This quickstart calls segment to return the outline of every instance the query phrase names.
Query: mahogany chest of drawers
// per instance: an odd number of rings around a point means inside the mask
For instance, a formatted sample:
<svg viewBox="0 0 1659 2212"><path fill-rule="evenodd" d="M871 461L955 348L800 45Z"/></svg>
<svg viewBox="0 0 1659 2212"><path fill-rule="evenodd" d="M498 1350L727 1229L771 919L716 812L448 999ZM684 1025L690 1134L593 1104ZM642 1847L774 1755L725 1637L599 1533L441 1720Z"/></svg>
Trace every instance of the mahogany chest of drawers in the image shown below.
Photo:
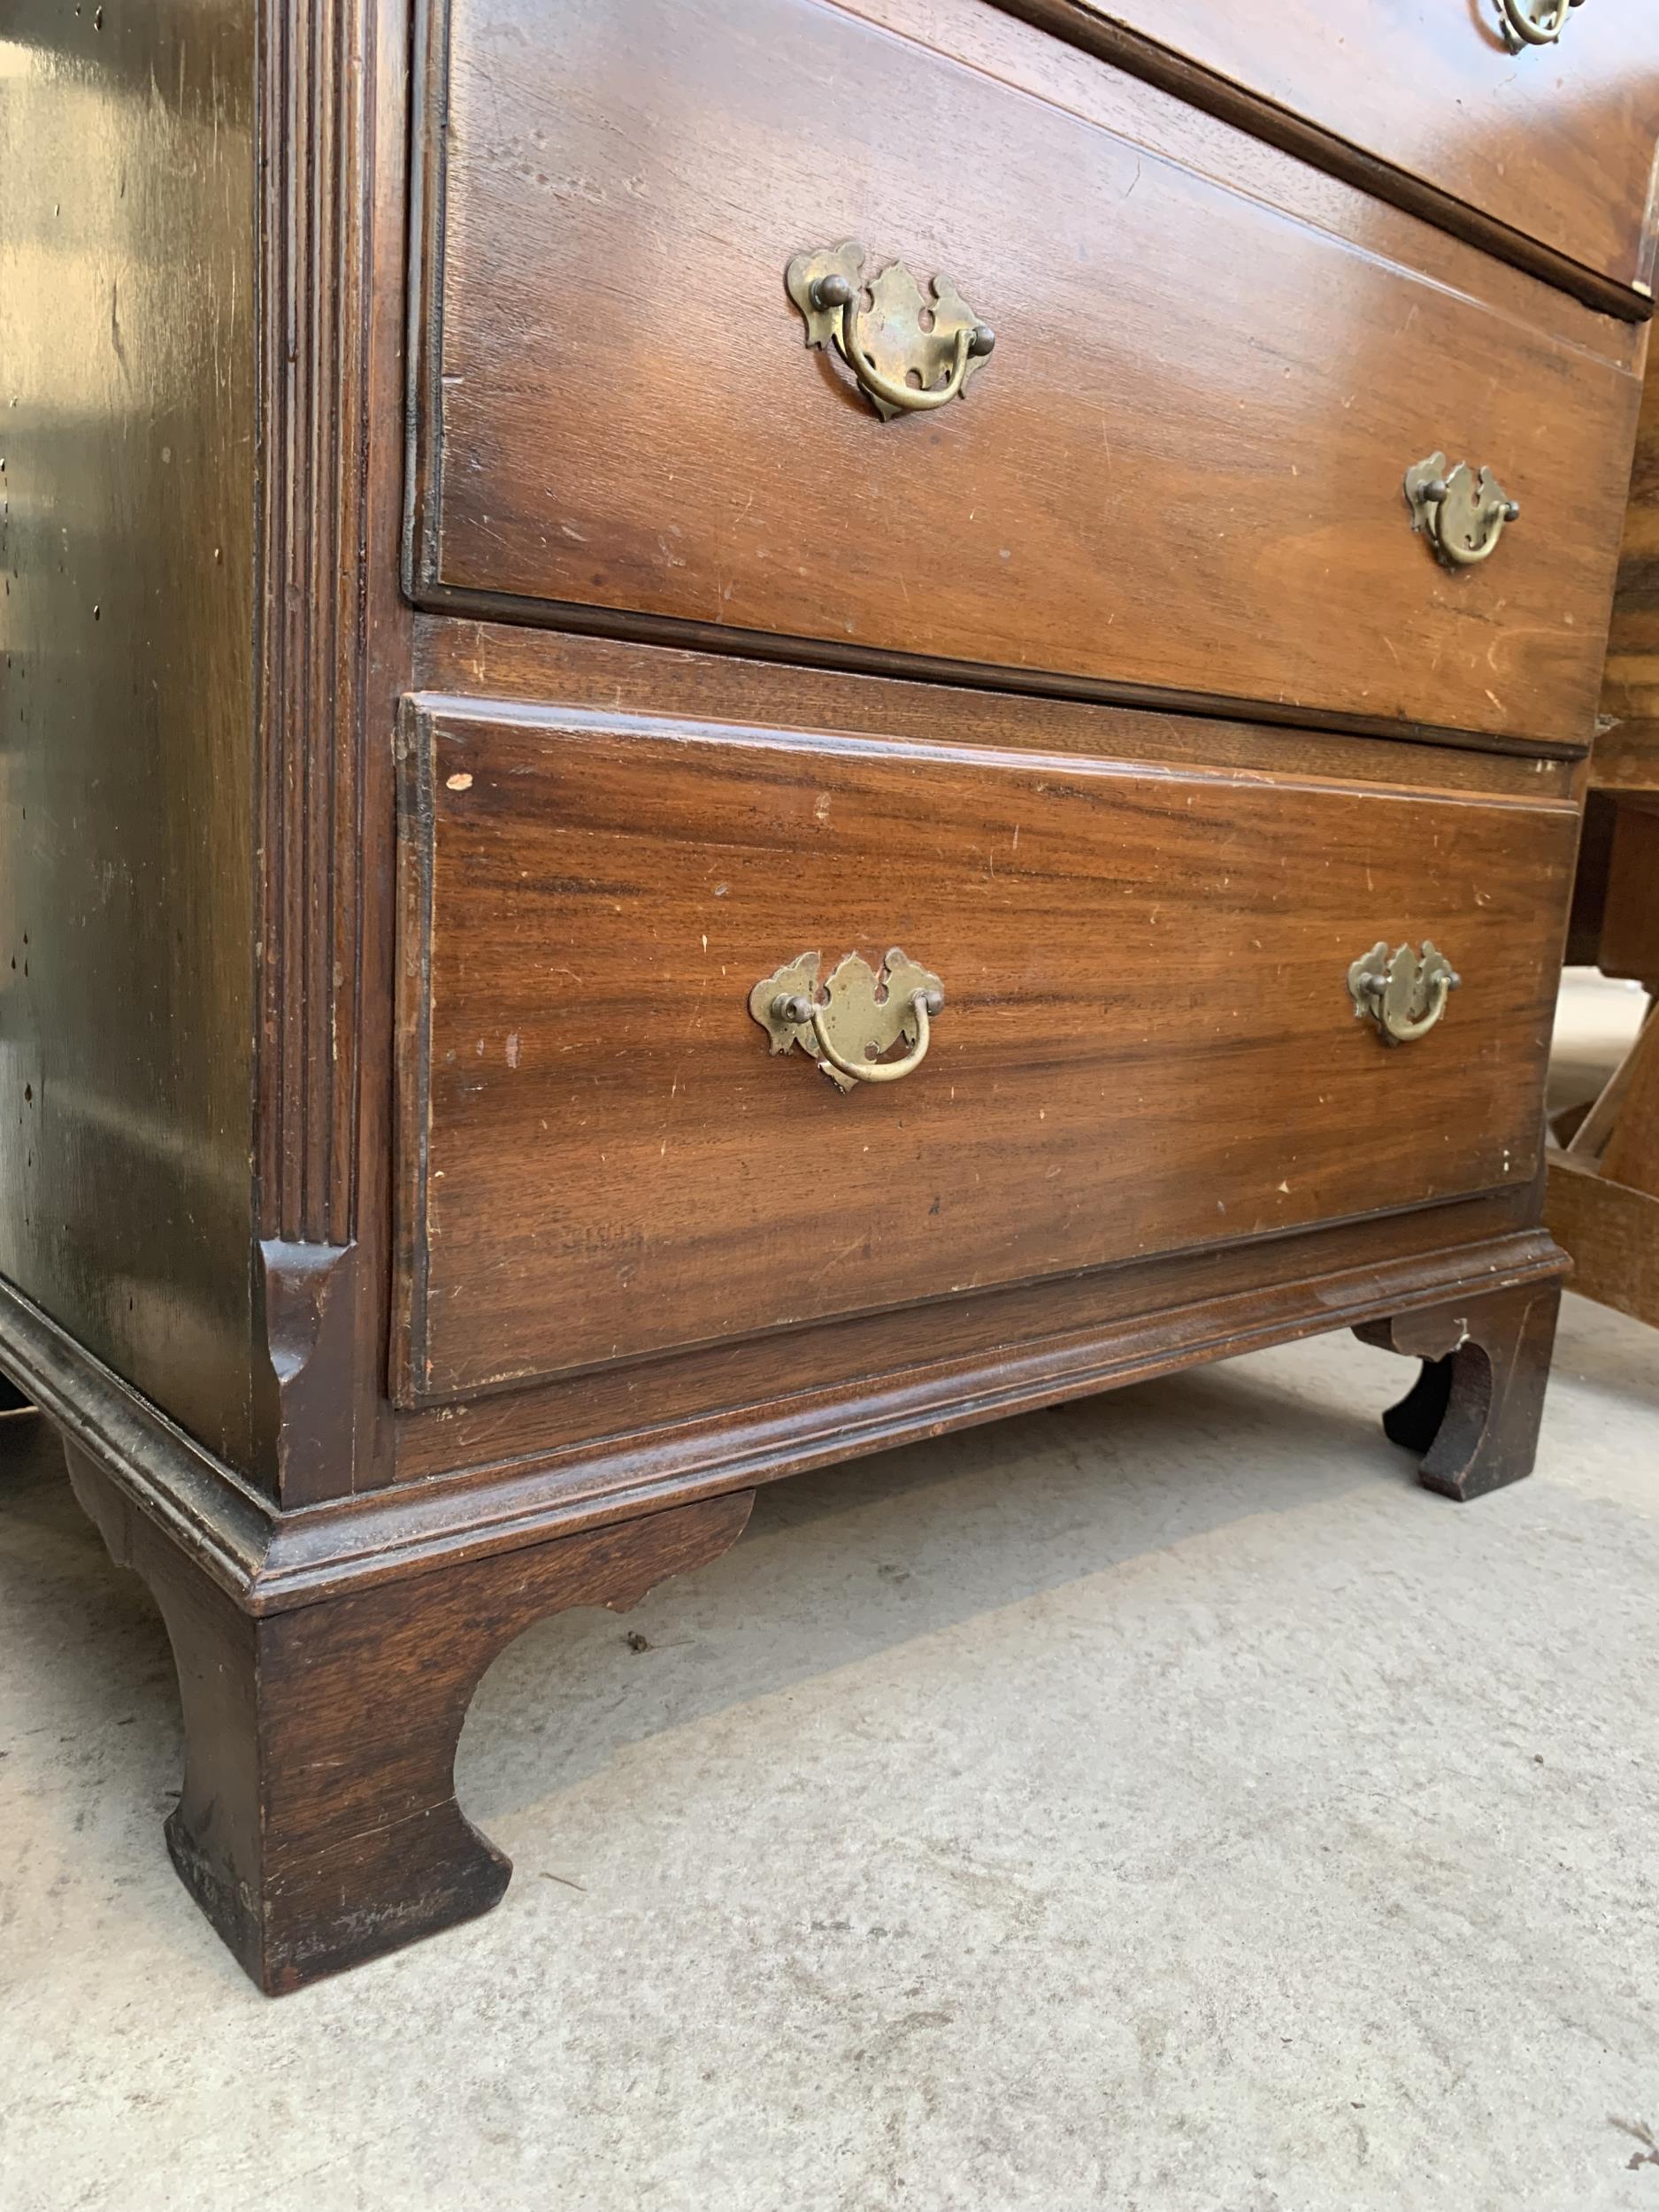
<svg viewBox="0 0 1659 2212"><path fill-rule="evenodd" d="M0 1360L63 1431L78 1492L165 1613L185 1697L188 1770L167 1839L182 1878L254 1978L280 1991L489 1907L509 1869L456 1806L451 1762L470 1694L494 1654L542 1612L634 1599L733 1541L762 1480L1274 1340L1348 1325L1425 1363L1388 1427L1436 1490L1467 1498L1530 1469L1564 1260L1540 1226L1541 1087L1651 310L1659 19L1643 0L1480 0L1440 12L1297 0L236 0L79 14L22 0L1 100L4 411Z"/></svg>

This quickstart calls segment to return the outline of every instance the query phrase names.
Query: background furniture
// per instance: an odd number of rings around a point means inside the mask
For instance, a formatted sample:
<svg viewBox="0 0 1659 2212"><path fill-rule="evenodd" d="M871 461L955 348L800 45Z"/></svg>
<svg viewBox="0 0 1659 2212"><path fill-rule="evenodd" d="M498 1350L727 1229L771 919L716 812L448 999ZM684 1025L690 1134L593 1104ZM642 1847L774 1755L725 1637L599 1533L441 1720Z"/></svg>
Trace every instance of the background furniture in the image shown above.
<svg viewBox="0 0 1659 2212"><path fill-rule="evenodd" d="M4 90L6 655L0 901L0 1358L63 1430L80 1494L164 1609L180 1670L188 1765L167 1838L181 1877L252 1976L279 1991L489 1907L509 1869L455 1804L452 1755L471 1691L495 1651L540 1613L634 1598L735 1540L757 1484L798 1469L1256 1345L1344 1325L1426 1363L1389 1426L1436 1489L1467 1498L1530 1468L1564 1259L1540 1224L1542 1079L1651 306L1659 20L1644 0L1498 0L1430 13L1201 0L1137 12L1043 0L208 0L170 12L20 2Z"/></svg>
<svg viewBox="0 0 1659 2212"><path fill-rule="evenodd" d="M1624 531L1569 944L1569 958L1641 983L1653 1001L1659 997L1659 376L1648 372ZM1650 1014L1642 1031L1583 1117L1570 1128L1557 1125L1558 1145L1550 1156L1548 1217L1552 1231L1574 1259L1576 1289L1659 1325L1659 1026Z"/></svg>

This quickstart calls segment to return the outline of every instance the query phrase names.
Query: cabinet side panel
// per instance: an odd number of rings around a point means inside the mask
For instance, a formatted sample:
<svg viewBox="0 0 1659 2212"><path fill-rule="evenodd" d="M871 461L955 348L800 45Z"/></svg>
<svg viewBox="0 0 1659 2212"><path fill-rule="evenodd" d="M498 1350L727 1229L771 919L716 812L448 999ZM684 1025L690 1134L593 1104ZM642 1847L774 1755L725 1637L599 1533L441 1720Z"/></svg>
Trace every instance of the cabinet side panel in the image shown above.
<svg viewBox="0 0 1659 2212"><path fill-rule="evenodd" d="M13 0L0 45L0 1272L211 1447L246 1460L250 1425L252 938L252 667L255 429L255 12L246 0L70 9L53 0Z"/></svg>

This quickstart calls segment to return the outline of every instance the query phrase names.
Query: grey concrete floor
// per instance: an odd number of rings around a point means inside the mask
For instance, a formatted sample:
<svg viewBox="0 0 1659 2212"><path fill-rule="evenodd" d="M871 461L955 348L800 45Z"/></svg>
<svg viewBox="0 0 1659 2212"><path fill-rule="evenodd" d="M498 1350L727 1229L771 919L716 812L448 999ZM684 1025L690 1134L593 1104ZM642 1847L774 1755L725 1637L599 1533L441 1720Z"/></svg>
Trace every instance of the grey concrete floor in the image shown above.
<svg viewBox="0 0 1659 2212"><path fill-rule="evenodd" d="M1659 1333L1570 1301L1538 1476L1468 1509L1422 1493L1373 1420L1412 1371L1342 1336L1289 1348L775 1486L734 1552L623 1618L570 1614L527 1633L492 1670L472 1709L459 1763L462 1801L518 1862L506 1901L484 1921L276 2004L246 1985L172 1876L158 1832L179 1774L179 1713L165 1637L144 1591L110 1565L29 1416L0 1440L0 2207L18 2212L575 2208L584 2212L1578 2212L1658 2206L1659 1932Z"/></svg>

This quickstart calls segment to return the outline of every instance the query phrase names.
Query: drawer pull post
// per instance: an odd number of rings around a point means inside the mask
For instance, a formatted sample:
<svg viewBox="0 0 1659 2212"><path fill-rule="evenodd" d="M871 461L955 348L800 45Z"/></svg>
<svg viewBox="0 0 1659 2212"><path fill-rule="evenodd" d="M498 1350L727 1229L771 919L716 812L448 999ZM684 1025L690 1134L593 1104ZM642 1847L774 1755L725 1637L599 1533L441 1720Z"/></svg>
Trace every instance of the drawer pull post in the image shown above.
<svg viewBox="0 0 1659 2212"><path fill-rule="evenodd" d="M902 413L936 410L960 396L972 372L988 356L995 344L995 333L975 317L948 277L935 276L928 300L904 264L895 262L880 272L871 283L872 307L866 314L860 307L866 250L855 241L798 255L787 265L785 286L806 324L808 348L835 349L852 370L858 384L884 420Z"/></svg>
<svg viewBox="0 0 1659 2212"><path fill-rule="evenodd" d="M1445 454L1438 451L1407 471L1403 485L1416 530L1425 532L1439 557L1448 565L1460 569L1485 562L1495 550L1506 526L1519 519L1519 505L1506 495L1490 469L1483 466L1478 475L1463 461L1448 472Z"/></svg>
<svg viewBox="0 0 1659 2212"><path fill-rule="evenodd" d="M1582 4L1582 0L1500 0L1502 27L1506 43L1512 53L1519 53L1525 46L1546 46L1558 42L1568 19L1569 9Z"/></svg>
<svg viewBox="0 0 1659 2212"><path fill-rule="evenodd" d="M749 997L749 1013L768 1032L774 1054L787 1054L798 1045L844 1093L856 1083L893 1083L914 1072L926 1056L931 1041L931 1020L943 1010L944 992L938 977L910 961L895 947L877 972L856 952L841 960L819 994L819 954L804 953L756 985ZM874 1056L903 1041L911 1048L901 1059L881 1059Z"/></svg>
<svg viewBox="0 0 1659 2212"><path fill-rule="evenodd" d="M1380 941L1348 968L1348 981L1356 1018L1371 1018L1386 1044L1406 1043L1423 1037L1439 1023L1446 1010L1450 992L1460 986L1461 978L1430 940L1425 939L1419 958L1405 942L1390 954L1386 941Z"/></svg>

